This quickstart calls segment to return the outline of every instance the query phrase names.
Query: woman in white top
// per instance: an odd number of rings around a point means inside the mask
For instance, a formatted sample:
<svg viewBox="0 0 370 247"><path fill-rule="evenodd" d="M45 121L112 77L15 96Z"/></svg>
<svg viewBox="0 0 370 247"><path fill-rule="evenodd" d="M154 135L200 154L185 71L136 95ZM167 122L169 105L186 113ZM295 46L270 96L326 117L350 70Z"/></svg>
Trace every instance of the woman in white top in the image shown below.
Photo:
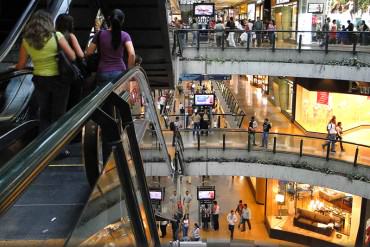
<svg viewBox="0 0 370 247"><path fill-rule="evenodd" d="M195 241L199 241L200 239L200 232L199 225L196 223L194 223L194 228L192 232L192 240Z"/></svg>

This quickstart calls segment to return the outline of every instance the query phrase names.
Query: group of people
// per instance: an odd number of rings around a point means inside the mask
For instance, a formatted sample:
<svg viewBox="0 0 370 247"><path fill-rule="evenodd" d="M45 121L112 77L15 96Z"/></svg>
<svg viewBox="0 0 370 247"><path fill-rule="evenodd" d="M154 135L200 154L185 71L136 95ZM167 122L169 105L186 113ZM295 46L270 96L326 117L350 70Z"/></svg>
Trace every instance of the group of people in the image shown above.
<svg viewBox="0 0 370 247"><path fill-rule="evenodd" d="M331 148L330 149L331 152L336 152L336 148L335 146L336 142L339 142L340 144L341 151L344 152L345 150L343 146L342 139L343 139L342 134L343 136L343 130L342 123L336 121L336 117L334 115L329 122L327 126L327 137L328 141L323 144L322 143L322 148L325 149L325 147Z"/></svg>
<svg viewBox="0 0 370 247"><path fill-rule="evenodd" d="M336 19L331 20L328 16L325 21L321 28L317 33L317 37L320 42L320 46L322 47L326 44L327 40L331 44L345 44L350 45L354 43L359 43L362 45L366 45L370 44L370 37L369 28L364 20L360 21L356 28L358 32L366 32L364 33L354 33L355 29L355 25L349 20L347 21L347 25L339 25Z"/></svg>
<svg viewBox="0 0 370 247"><path fill-rule="evenodd" d="M251 230L251 223L250 221L252 216L251 211L248 207L247 203L243 203L240 199L239 202L235 210L231 210L229 214L227 216L228 228L230 232L230 239L232 240L234 236L235 225L238 224L238 229L242 232L246 231L246 222L248 225L248 229ZM238 221L238 216L239 218L239 224Z"/></svg>
<svg viewBox="0 0 370 247"><path fill-rule="evenodd" d="M19 52L19 59L14 68L19 70L25 68L30 56L33 66L33 76L32 80L35 87L35 94L38 104L38 108L40 123L40 130L43 131L62 116L66 111L68 102L72 99L69 108L78 103L82 96L81 92L84 85L78 85L62 79L58 66L58 50L62 50L70 61L82 60L88 58L95 53L98 47L100 57L96 77L97 85L104 85L129 68L133 67L135 62L135 51L130 36L127 32L121 31L124 23L124 13L118 9L114 9L107 21L108 28L97 33L88 47L85 52L82 50L76 37L73 33L73 17L67 14L62 14L57 17L55 27L51 16L46 10L37 10L30 19L24 29L22 41ZM126 66L124 60L124 55L128 61Z"/></svg>
<svg viewBox="0 0 370 247"><path fill-rule="evenodd" d="M192 201L192 197L189 191L187 190L181 201L176 191L173 191L173 195L169 198L170 206L169 210L170 210L172 214L174 219L171 223L173 240L175 241L179 240L180 227L182 231L182 241L190 241L188 240L196 241L200 241L200 228L198 223L194 223L192 231L189 237L189 231L190 223L189 214ZM166 235L166 229L169 222L165 221L160 221L161 236L163 239Z"/></svg>
<svg viewBox="0 0 370 247"><path fill-rule="evenodd" d="M169 199L171 212L173 212L174 221L171 221L172 232L174 241L179 240L180 227L182 230L182 241L199 241L201 237L200 234L200 227L198 223L195 223L190 237L189 232L190 221L189 216L192 197L189 191L187 190L181 202L175 190ZM252 214L249 206L240 199L235 210L231 210L226 219L230 233L230 239L233 240L235 224L241 232L246 231L246 225L248 225L248 229L251 230L251 222ZM219 229L219 223L220 207L217 201L213 201L211 206L207 204L202 205L200 209L200 213L202 224L202 230L207 231L211 228L217 232ZM166 236L166 228L169 222L165 221L160 221L161 236L162 238Z"/></svg>
<svg viewBox="0 0 370 247"><path fill-rule="evenodd" d="M257 146L256 141L255 135L258 128L258 124L255 117L253 116L252 116L249 122L248 127L248 133L249 133L248 137L249 141L253 146ZM272 127L272 125L268 118L265 118L262 127L262 132L261 147L267 148L268 144L268 141L269 133Z"/></svg>

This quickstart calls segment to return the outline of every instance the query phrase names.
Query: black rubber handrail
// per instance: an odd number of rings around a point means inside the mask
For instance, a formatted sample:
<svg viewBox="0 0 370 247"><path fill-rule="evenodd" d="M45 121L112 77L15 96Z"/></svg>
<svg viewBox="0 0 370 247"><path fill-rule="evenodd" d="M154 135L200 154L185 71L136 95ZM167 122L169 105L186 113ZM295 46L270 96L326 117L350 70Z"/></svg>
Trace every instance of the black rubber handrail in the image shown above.
<svg viewBox="0 0 370 247"><path fill-rule="evenodd" d="M17 22L14 26L13 29L4 41L0 46L0 61L1 63L8 54L16 42L26 24L36 8L38 3L38 0L31 0L27 7L20 18L19 18Z"/></svg>
<svg viewBox="0 0 370 247"><path fill-rule="evenodd" d="M1 82L2 81L12 79L12 78L25 75L32 74L33 68L31 67L27 67L21 70L19 70L11 69L6 71L0 72L0 84Z"/></svg>
<svg viewBox="0 0 370 247"><path fill-rule="evenodd" d="M82 128L86 122L90 119L92 115L105 101L112 92L121 85L129 81L133 78L139 80L147 77L141 67L135 67L125 73L117 80L115 84L109 83L102 88L98 88L85 98L39 136L31 143L26 147L15 157L4 165L0 170L0 212L6 210L16 199L19 195L48 164L58 153L62 147L69 143L72 139Z"/></svg>

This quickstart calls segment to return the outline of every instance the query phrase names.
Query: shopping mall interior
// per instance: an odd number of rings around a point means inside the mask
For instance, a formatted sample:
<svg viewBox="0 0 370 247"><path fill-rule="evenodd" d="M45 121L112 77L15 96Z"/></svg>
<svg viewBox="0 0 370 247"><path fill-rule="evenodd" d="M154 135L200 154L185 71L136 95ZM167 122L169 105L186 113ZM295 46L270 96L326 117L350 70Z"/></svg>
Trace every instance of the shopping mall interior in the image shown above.
<svg viewBox="0 0 370 247"><path fill-rule="evenodd" d="M21 0L0 2L0 222L0 246L142 246L147 247L256 246L370 247L370 28L370 3L362 0L126 0ZM28 36L33 25L41 25L33 18L45 9L51 22L67 16L71 26L67 33L57 33L55 47L50 45L29 51ZM61 115L44 126L45 110L65 104L66 108ZM68 76L68 82L44 92L41 79L56 80ZM40 73L43 60L54 61L56 74L46 76ZM120 21L122 49L115 48L114 34L118 35L116 9L123 11ZM69 58L65 45L78 55L76 43L82 48L77 60ZM50 94L61 95L66 87L70 93L56 101ZM61 70L62 57L68 65L68 75ZM51 50L38 57L34 53L47 47ZM61 44L57 35L70 41ZM46 115L54 117L52 109Z"/></svg>

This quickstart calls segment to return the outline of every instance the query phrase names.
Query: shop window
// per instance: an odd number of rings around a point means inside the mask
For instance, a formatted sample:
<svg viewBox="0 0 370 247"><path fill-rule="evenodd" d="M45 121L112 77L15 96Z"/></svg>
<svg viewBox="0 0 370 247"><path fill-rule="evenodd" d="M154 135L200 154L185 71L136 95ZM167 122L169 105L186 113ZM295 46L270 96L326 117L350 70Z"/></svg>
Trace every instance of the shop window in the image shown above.
<svg viewBox="0 0 370 247"><path fill-rule="evenodd" d="M329 242L337 243L339 240L343 246L354 246L358 230L361 205L361 198L357 196L327 188L311 185L272 179L268 179L267 185L266 220L271 230L280 230L297 234L307 236Z"/></svg>

